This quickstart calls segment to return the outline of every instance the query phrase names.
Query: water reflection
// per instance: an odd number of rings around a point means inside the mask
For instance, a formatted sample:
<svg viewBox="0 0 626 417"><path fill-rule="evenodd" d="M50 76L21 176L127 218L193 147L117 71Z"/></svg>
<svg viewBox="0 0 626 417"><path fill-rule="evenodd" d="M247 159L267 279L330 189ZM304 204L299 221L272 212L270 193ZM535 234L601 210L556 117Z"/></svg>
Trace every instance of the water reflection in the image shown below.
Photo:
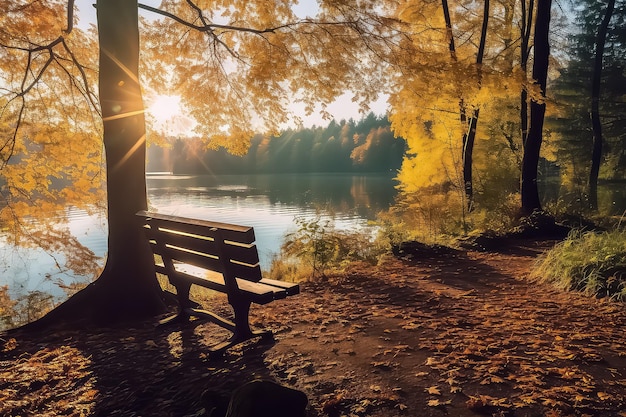
<svg viewBox="0 0 626 417"><path fill-rule="evenodd" d="M356 212L359 217L373 219L379 211L386 209L392 204L396 192L394 188L395 183L391 175L356 176L337 174L296 174L268 175L249 176L233 175L211 176L148 176L148 185L151 201L156 206L164 194L195 194L216 197L246 198L258 196L266 197L268 205L283 205L308 208L322 206L339 213Z"/></svg>
<svg viewBox="0 0 626 417"><path fill-rule="evenodd" d="M273 255L277 253L284 235L295 228L294 217L299 216L316 216L316 210L321 208L335 214L337 227L344 228L356 228L365 227L368 220L375 218L376 213L389 207L395 195L394 182L391 175L352 176L348 175L300 175L216 176L173 176L166 173L148 175L147 181L150 207L164 213L254 226L263 267L268 268ZM56 282L67 284L82 282L91 278L78 276L62 269L65 259L62 254L49 254L41 250L15 247L9 243L7 237L0 236L0 286L8 285L11 298L15 299L37 290L52 294L59 301L66 295ZM77 209L68 209L69 228L82 244L90 248L104 262L107 226L105 213L88 214Z"/></svg>

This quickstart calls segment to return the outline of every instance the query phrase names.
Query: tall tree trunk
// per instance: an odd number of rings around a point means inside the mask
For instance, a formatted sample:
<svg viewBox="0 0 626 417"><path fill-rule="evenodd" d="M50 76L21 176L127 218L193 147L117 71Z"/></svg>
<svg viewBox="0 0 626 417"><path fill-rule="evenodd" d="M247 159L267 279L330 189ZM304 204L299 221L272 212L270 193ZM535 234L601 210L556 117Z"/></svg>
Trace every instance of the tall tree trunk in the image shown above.
<svg viewBox="0 0 626 417"><path fill-rule="evenodd" d="M597 185L602 154L603 140L599 108L603 57L609 23L613 13L615 4L615 0L609 0L606 7L605 15L598 30L592 79L591 104L591 120L593 136L593 140L591 164L588 187L590 208L595 210L598 208Z"/></svg>
<svg viewBox="0 0 626 417"><path fill-rule="evenodd" d="M444 19L446 27L446 34L448 41L448 45L451 59L454 63L458 62L455 45L454 35L452 29L451 17L447 0L442 0L442 10L444 15ZM466 120L466 109L462 93L458 87L459 101L460 122L465 124Z"/></svg>
<svg viewBox="0 0 626 417"><path fill-rule="evenodd" d="M107 175L108 221L109 225L108 252L104 270L97 280L37 321L26 326L32 329L38 329L79 320L86 320L102 324L148 317L163 311L164 306L155 272L153 255L135 217L135 212L147 208L147 195L145 177L145 129L144 110L138 73L139 55L138 9L136 0L97 0L97 10L100 50L99 91L103 120Z"/></svg>
<svg viewBox="0 0 626 417"><path fill-rule="evenodd" d="M521 15L522 21L520 30L521 34L521 48L520 66L525 78L527 75L527 69L529 54L529 44L533 18L534 0L530 0L527 7L527 0L521 0ZM525 147L528 134L528 95L526 85L523 85L520 96L520 125L522 146Z"/></svg>
<svg viewBox="0 0 626 417"><path fill-rule="evenodd" d="M100 53L99 90L104 126L104 144L106 153L108 218L109 223L108 256L104 271L97 282L102 291L111 295L111 302L118 305L125 315L150 315L161 308L160 289L155 275L153 255L143 233L139 228L135 215L137 211L147 209L147 198L145 168L146 158L144 105L139 80L139 48L138 9L137 0L97 0Z"/></svg>
<svg viewBox="0 0 626 417"><path fill-rule="evenodd" d="M467 202L467 208L468 212L472 212L474 203L473 184L473 151L480 108L476 108L473 112L467 123L468 128L467 132L463 135L463 152L462 156L463 166L463 172L464 186Z"/></svg>
<svg viewBox="0 0 626 417"><path fill-rule="evenodd" d="M463 137L463 175L464 185L467 202L467 208L470 213L473 209L474 201L472 169L473 161L473 152L480 109L475 108L467 123L467 130ZM483 22L482 24L480 41L476 59L477 79L478 88L481 89L482 79L482 66L487 35L490 5L488 0L484 0Z"/></svg>
<svg viewBox="0 0 626 417"><path fill-rule="evenodd" d="M444 15L445 25L446 23L446 34L448 41L449 49L453 62L457 61L454 38L453 34L450 14L447 0L442 0L442 7Z"/></svg>
<svg viewBox="0 0 626 417"><path fill-rule="evenodd" d="M534 37L534 46L533 77L539 86L541 91L542 101L531 100L530 107L530 125L522 159L521 196L521 211L524 216L542 209L539 197L537 180L538 174L538 165L541 147L546 105L545 101L547 77L550 51L549 40L549 35L551 4L551 0L538 0Z"/></svg>

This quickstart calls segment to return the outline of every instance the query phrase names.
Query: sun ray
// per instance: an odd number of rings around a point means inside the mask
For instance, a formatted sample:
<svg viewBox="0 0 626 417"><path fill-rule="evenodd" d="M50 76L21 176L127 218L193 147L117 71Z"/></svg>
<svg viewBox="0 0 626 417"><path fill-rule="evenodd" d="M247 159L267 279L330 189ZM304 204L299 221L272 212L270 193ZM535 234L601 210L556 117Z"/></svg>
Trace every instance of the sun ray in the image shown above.
<svg viewBox="0 0 626 417"><path fill-rule="evenodd" d="M165 123L169 120L182 115L181 100L180 96L164 95L156 95L146 110L146 111L160 123Z"/></svg>

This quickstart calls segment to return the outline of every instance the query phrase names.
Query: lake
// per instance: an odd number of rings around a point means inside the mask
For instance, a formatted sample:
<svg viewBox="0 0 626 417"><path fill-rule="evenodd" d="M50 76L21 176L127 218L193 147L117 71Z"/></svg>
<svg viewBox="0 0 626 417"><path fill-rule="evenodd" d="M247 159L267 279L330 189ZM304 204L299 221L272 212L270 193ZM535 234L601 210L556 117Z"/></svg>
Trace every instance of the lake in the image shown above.
<svg viewBox="0 0 626 417"><path fill-rule="evenodd" d="M297 174L244 176L240 175L184 175L176 176L165 173L151 173L147 178L150 209L169 214L253 226L255 229L262 267L266 269L270 266L272 258L278 252L286 234L296 231L296 217L315 218L317 212L333 213L336 228L351 229L367 228L369 221L375 219L377 213L388 208L393 202L396 193L392 174L354 176L347 174ZM59 300L65 296L63 291L55 282L71 283L88 281L88 277L77 276L68 271L60 271L56 264L63 265L65 259L59 254L48 254L41 250L19 248L7 243L7 238L0 235L0 286L9 285L9 295L14 299L34 291L40 291L52 294ZM68 207L67 216L70 220L67 226L80 242L104 260L106 249L107 222L105 213L90 214ZM609 184L600 186L599 200L604 213L620 217L626 207L626 195L622 184ZM559 185L542 186L543 202L559 200Z"/></svg>
<svg viewBox="0 0 626 417"><path fill-rule="evenodd" d="M299 217L314 218L320 212L333 215L336 228L355 229L368 227L368 222L375 219L377 213L388 208L393 203L395 192L393 174L366 175L358 176L342 174L296 174L247 176L243 175L182 175L176 176L165 173L150 173L147 178L150 209L167 214L254 226L263 269L270 267L272 257L278 253L285 235L296 230L295 218ZM60 299L64 298L64 293L55 282L60 281L64 283L84 282L89 279L59 270L55 263L63 264L64 258L59 254L48 254L41 250L18 248L8 243L6 237L0 237L0 286L8 284L10 297L17 298L35 290L49 293ZM107 245L106 241L107 225L105 212L89 215L83 211L70 208L68 212L69 228L82 244L89 248L104 261Z"/></svg>

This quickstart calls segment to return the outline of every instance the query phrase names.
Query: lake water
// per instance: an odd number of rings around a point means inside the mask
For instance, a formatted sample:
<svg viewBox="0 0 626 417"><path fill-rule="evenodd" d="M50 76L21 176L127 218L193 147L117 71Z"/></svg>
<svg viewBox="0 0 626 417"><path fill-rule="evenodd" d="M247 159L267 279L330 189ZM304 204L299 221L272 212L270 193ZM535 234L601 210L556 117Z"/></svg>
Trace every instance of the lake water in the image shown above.
<svg viewBox="0 0 626 417"><path fill-rule="evenodd" d="M148 176L147 182L150 208L167 214L254 226L263 269L268 268L274 255L278 252L286 234L296 230L295 218L299 217L314 218L317 212L333 213L336 227L346 229L368 228L368 221L375 219L377 213L391 206L395 195L393 175L376 175L356 176L336 174L297 174L240 176L177 176L155 173ZM59 270L55 263L63 264L63 256L58 254L48 254L43 251L17 248L7 243L6 238L0 237L0 285L8 285L10 296L16 298L36 290L52 294L60 299L64 297L64 293L55 282L60 280L65 283L84 282L89 279ZM69 228L82 244L88 247L105 262L107 221L104 213L90 215L80 210L68 209Z"/></svg>
<svg viewBox="0 0 626 417"><path fill-rule="evenodd" d="M262 266L266 270L278 252L285 235L296 230L295 218L299 217L314 218L319 210L334 214L335 227L347 229L368 228L368 221L375 219L377 213L388 208L393 202L395 195L393 175L374 175L358 176L335 174L300 174L241 176L175 176L167 174L151 174L147 179L150 207L162 213L253 226L256 234ZM89 278L58 270L57 263L62 266L65 260L61 254L49 254L41 250L18 248L8 243L6 237L0 236L0 286L9 285L9 295L14 299L36 290L52 294L59 299L64 298L64 292L54 281L61 281L65 283L84 282ZM105 213L89 214L69 207L67 216L70 220L67 226L83 245L89 248L105 262L107 222ZM601 185L599 200L605 214L620 216L626 208L626 194L621 184ZM559 184L543 188L542 196L544 201L559 199Z"/></svg>

